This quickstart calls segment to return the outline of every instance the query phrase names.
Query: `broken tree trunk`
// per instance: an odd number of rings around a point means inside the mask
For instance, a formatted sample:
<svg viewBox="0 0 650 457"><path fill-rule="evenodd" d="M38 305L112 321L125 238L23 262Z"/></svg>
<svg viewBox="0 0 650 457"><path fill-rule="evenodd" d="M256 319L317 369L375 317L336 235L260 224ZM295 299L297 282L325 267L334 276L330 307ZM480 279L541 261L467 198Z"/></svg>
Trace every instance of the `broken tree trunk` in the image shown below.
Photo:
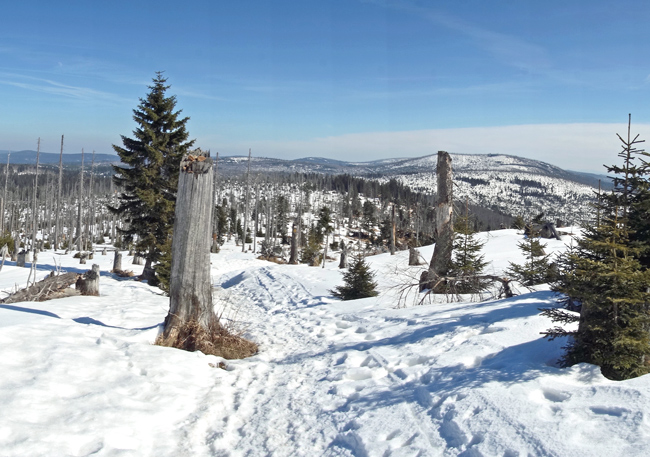
<svg viewBox="0 0 650 457"><path fill-rule="evenodd" d="M122 254L116 250L114 260L112 272L122 271Z"/></svg>
<svg viewBox="0 0 650 457"><path fill-rule="evenodd" d="M340 269L347 268L347 258L348 254L347 250L349 250L342 239L340 243L341 251L341 255L340 259L339 266Z"/></svg>
<svg viewBox="0 0 650 457"><path fill-rule="evenodd" d="M77 279L75 287L81 294L85 296L99 296L99 284L100 272L99 265L93 263L91 271L89 270Z"/></svg>
<svg viewBox="0 0 650 457"><path fill-rule="evenodd" d="M17 254L16 266L19 267L25 267L26 259L26 252L23 250Z"/></svg>
<svg viewBox="0 0 650 457"><path fill-rule="evenodd" d="M219 326L212 302L212 286L210 274L210 251L211 235L213 176L211 169L212 161L208 155L199 149L183 157L180 168L172 245L172 260L170 280L170 310L165 320L163 338L172 339L179 333L184 325L194 323L205 331L213 331Z"/></svg>
<svg viewBox="0 0 650 457"><path fill-rule="evenodd" d="M2 300L2 303L8 304L25 301L43 301L61 296L65 296L64 290L68 288L75 283L80 275L77 273L71 272L55 276L53 274L25 289L20 290Z"/></svg>
<svg viewBox="0 0 650 457"><path fill-rule="evenodd" d="M292 228L292 234L290 252L290 258L288 263L294 265L299 263L300 236L297 224L294 221Z"/></svg>
<svg viewBox="0 0 650 457"><path fill-rule="evenodd" d="M435 229L436 241L432 258L428 270L422 273L420 280L420 290L429 289L435 292L443 289L437 278L447 276L450 269L454 235L453 228L453 216L452 167L450 155L444 151L439 151L437 162L437 203L435 211Z"/></svg>
<svg viewBox="0 0 650 457"><path fill-rule="evenodd" d="M390 253L391 255L395 255L396 246L396 230L395 207L395 203L393 203L391 211L391 224L390 247Z"/></svg>
<svg viewBox="0 0 650 457"><path fill-rule="evenodd" d="M420 261L419 256L420 258L420 253L419 251L415 249L415 247L411 245L410 247L409 245L409 260L408 264L411 266L415 266L420 265Z"/></svg>

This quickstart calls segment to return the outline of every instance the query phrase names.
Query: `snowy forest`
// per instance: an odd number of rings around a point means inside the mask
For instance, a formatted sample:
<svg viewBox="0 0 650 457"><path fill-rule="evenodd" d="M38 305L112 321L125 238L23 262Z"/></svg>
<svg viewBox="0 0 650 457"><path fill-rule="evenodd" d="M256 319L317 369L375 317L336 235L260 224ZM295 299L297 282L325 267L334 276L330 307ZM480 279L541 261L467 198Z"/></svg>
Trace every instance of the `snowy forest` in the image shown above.
<svg viewBox="0 0 650 457"><path fill-rule="evenodd" d="M483 177L454 176L451 155L440 150L430 176L437 190L390 178L309 172L250 171L251 150L242 175L220 175L218 152L203 150L193 141L165 77L159 72L133 112L136 126L114 149L120 160L111 166L94 163L94 152L85 152L80 166L11 164L10 155L0 178L0 342L3 348L0 370L9 374L0 380L0 455L338 455L371 456L404 455L644 455L648 434L650 350L650 164L631 123L606 173L613 177L611 186L593 190L591 203L572 224L544 213L510 214L475 197L454 198L457 186L490 186ZM515 184L535 188L536 182L516 177ZM544 199L542 191L526 195Z"/></svg>

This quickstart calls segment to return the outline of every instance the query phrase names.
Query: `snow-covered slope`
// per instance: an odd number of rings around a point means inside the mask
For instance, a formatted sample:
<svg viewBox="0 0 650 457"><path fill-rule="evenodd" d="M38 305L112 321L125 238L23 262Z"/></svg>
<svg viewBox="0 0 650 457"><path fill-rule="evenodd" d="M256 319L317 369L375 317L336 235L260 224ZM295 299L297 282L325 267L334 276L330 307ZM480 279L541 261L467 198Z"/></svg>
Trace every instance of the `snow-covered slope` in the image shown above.
<svg viewBox="0 0 650 457"><path fill-rule="evenodd" d="M590 218L592 211L590 204L594 201L598 180L602 178L603 189L608 186L608 180L603 177L567 171L544 162L510 155L451 154L454 177L457 186L456 199L468 199L472 203L511 215L520 215L527 219L544 212L547 220L561 219L564 224L580 223ZM251 167L254 173L284 172L311 172L329 174L346 174L384 181L396 179L414 189L427 193L435 193L435 174L437 154L416 158L390 159L359 163L317 158L287 160L253 157ZM219 159L220 172L227 176L244 173L248 157L224 157Z"/></svg>
<svg viewBox="0 0 650 457"><path fill-rule="evenodd" d="M212 273L219 310L226 307L225 317L234 318L261 347L260 354L245 360L227 362L227 370L217 368L219 358L150 345L168 309L168 300L156 290L133 280L120 280L102 272L99 297L74 297L39 303L31 302L0 306L0 456L124 456L320 456L646 456L650 450L650 376L617 383L603 378L597 367L584 364L565 369L555 366L564 341L545 342L539 333L551 325L537 310L555 304L552 294L543 288L508 300L433 304L398 309L395 285L419 273L418 267L407 267L407 252L367 258L381 285L379 297L347 302L335 301L327 291L342 281L335 261L324 268L281 265L260 261L228 244L220 254L212 256ZM522 238L512 229L483 233L490 272L500 273L510 261L522 261L515 244ZM7 262L0 274L0 287L6 291L26 282L29 271ZM54 264L52 253L41 253L39 278ZM56 255L66 269L78 269L77 260ZM95 256L104 272L111 267L112 256ZM564 250L564 242L550 240L546 252ZM433 247L424 247L421 254L429 259Z"/></svg>

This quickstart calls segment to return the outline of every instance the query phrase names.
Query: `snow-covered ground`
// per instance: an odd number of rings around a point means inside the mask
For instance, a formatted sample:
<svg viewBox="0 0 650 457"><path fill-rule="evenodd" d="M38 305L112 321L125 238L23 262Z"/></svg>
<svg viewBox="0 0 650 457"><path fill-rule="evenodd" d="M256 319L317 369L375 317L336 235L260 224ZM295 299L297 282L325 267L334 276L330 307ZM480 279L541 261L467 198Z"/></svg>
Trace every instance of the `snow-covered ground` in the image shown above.
<svg viewBox="0 0 650 457"><path fill-rule="evenodd" d="M555 304L552 294L543 288L507 300L434 304L396 309L396 291L387 287L399 277L408 277L407 252L367 258L382 285L380 297L346 302L335 301L328 291L342 281L335 261L324 268L279 265L254 259L253 255L229 245L211 259L217 309L246 329L249 337L260 343L260 354L245 360L228 361L226 370L218 368L219 358L151 345L168 310L168 301L159 290L133 280L118 279L106 272L112 267L112 256L94 256L102 271L99 297L73 297L40 303L28 302L0 306L0 456L320 456L644 456L650 454L650 376L617 383L604 378L597 367L583 364L562 370L556 366L564 341L546 342L539 333L552 325L537 309ZM515 244L522 238L513 230L503 230L479 235L488 241L485 251L493 272L501 272L509 260L522 260ZM28 271L7 261L0 275L0 289L6 291L26 283ZM39 278L54 267L52 252L40 254ZM84 268L70 256L55 256L66 270ZM564 243L550 239L547 252L561 250ZM423 257L430 258L432 247L422 248Z"/></svg>

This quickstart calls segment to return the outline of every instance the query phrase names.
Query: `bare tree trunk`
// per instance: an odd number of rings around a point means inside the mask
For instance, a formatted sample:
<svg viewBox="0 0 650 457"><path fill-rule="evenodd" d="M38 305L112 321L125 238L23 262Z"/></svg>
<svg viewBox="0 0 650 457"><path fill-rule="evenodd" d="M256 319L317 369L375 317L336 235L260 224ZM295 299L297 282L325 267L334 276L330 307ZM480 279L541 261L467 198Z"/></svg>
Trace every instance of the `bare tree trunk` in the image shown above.
<svg viewBox="0 0 650 457"><path fill-rule="evenodd" d="M80 174L79 189L78 215L77 222L78 251L82 252L84 248L82 231L83 227L83 221L82 217L83 215L82 211L83 193L83 176L84 154L84 150L82 147L82 153Z"/></svg>
<svg viewBox="0 0 650 457"><path fill-rule="evenodd" d="M38 190L38 173L39 169L40 149L40 138L38 138L37 149L36 167L34 183L32 215L33 224L32 241L32 248L34 259L35 261L37 257L36 245L36 241L38 226L37 194Z"/></svg>
<svg viewBox="0 0 650 457"><path fill-rule="evenodd" d="M18 252L17 256L16 265L18 267L25 267L26 261L26 253L23 249L23 251Z"/></svg>
<svg viewBox="0 0 650 457"><path fill-rule="evenodd" d="M248 167L246 177L245 205L244 210L243 219L243 231L242 248L242 252L245 252L246 244L246 238L248 226L249 201L249 184L250 172L251 154L251 150L249 147Z"/></svg>
<svg viewBox="0 0 650 457"><path fill-rule="evenodd" d="M452 167L450 155L444 151L439 151L437 163L437 202L435 215L436 225L435 229L436 241L432 258L428 271L424 272L420 279L420 290L430 289L436 284L436 289L441 290L444 285L437 281L437 278L447 276L450 268L454 234L453 231L453 210L452 206L453 200L453 194Z"/></svg>
<svg viewBox="0 0 650 457"><path fill-rule="evenodd" d="M392 204L391 215L391 226L390 249L390 253L391 255L395 255L396 246L396 234L395 211L395 203Z"/></svg>
<svg viewBox="0 0 650 457"><path fill-rule="evenodd" d="M9 169L10 157L10 153L8 153L7 158L7 163L5 173L5 184L3 197L3 201L6 206L7 199L8 179ZM4 211L4 207L3 205L3 210L1 215L2 217L2 232L0 233L4 233L4 224L5 218ZM11 231L11 226L10 224L9 231Z"/></svg>
<svg viewBox="0 0 650 457"><path fill-rule="evenodd" d="M75 287L82 295L87 296L99 296L99 284L100 272L99 265L93 263L92 269L87 271L83 276L79 277L75 285Z"/></svg>
<svg viewBox="0 0 650 457"><path fill-rule="evenodd" d="M113 270L112 271L114 272L122 270L122 254L118 251L116 249L115 254L113 266Z"/></svg>
<svg viewBox="0 0 650 457"><path fill-rule="evenodd" d="M415 266L420 265L419 256L420 255L419 251L412 246L409 246L409 263L407 263L411 266Z"/></svg>
<svg viewBox="0 0 650 457"><path fill-rule="evenodd" d="M340 259L339 268L347 268L347 263L348 249L343 240L341 240L340 243L341 251L341 255Z"/></svg>
<svg viewBox="0 0 650 457"><path fill-rule="evenodd" d="M216 153L216 158L214 162L213 192L213 206L212 229L212 241L211 252L219 252L219 239L218 235L219 231L219 222L218 215L215 207L219 204L217 192L218 180L218 166L219 152Z"/></svg>
<svg viewBox="0 0 650 457"><path fill-rule="evenodd" d="M54 244L55 251L60 245L60 238L62 231L60 227L61 221L60 213L62 212L61 198L62 190L62 173L63 169L62 164L62 159L64 139L64 135L62 135L61 139L60 158L59 163L58 186L57 193L56 214Z"/></svg>
<svg viewBox="0 0 650 457"><path fill-rule="evenodd" d="M94 191L93 185L94 181L95 152L93 149L92 156L90 174L89 192L88 205L88 211L86 227L86 235L85 239L90 242L91 250L95 240L95 232L94 228L95 222L94 197L93 199Z"/></svg>
<svg viewBox="0 0 650 457"><path fill-rule="evenodd" d="M178 188L172 246L172 259L170 283L170 310L165 320L164 339L170 338L181 329L184 324L194 322L205 331L216 329L219 324L212 304L212 286L210 274L210 242L212 211L212 198L213 176L210 172L212 160L199 150L195 150L192 155L187 155L182 159Z"/></svg>
<svg viewBox="0 0 650 457"><path fill-rule="evenodd" d="M327 232L324 246L323 257L323 263L322 267L324 270L327 257L328 247L329 239L329 235Z"/></svg>
<svg viewBox="0 0 650 457"><path fill-rule="evenodd" d="M255 208L255 220L253 234L253 253L256 253L257 241L257 235L259 228L259 218L260 220L259 211L259 184L257 181L259 175L256 179L256 185Z"/></svg>
<svg viewBox="0 0 650 457"><path fill-rule="evenodd" d="M290 255L289 264L298 264L299 244L300 243L299 238L299 234L298 227L295 221L292 226L292 235L290 251Z"/></svg>

